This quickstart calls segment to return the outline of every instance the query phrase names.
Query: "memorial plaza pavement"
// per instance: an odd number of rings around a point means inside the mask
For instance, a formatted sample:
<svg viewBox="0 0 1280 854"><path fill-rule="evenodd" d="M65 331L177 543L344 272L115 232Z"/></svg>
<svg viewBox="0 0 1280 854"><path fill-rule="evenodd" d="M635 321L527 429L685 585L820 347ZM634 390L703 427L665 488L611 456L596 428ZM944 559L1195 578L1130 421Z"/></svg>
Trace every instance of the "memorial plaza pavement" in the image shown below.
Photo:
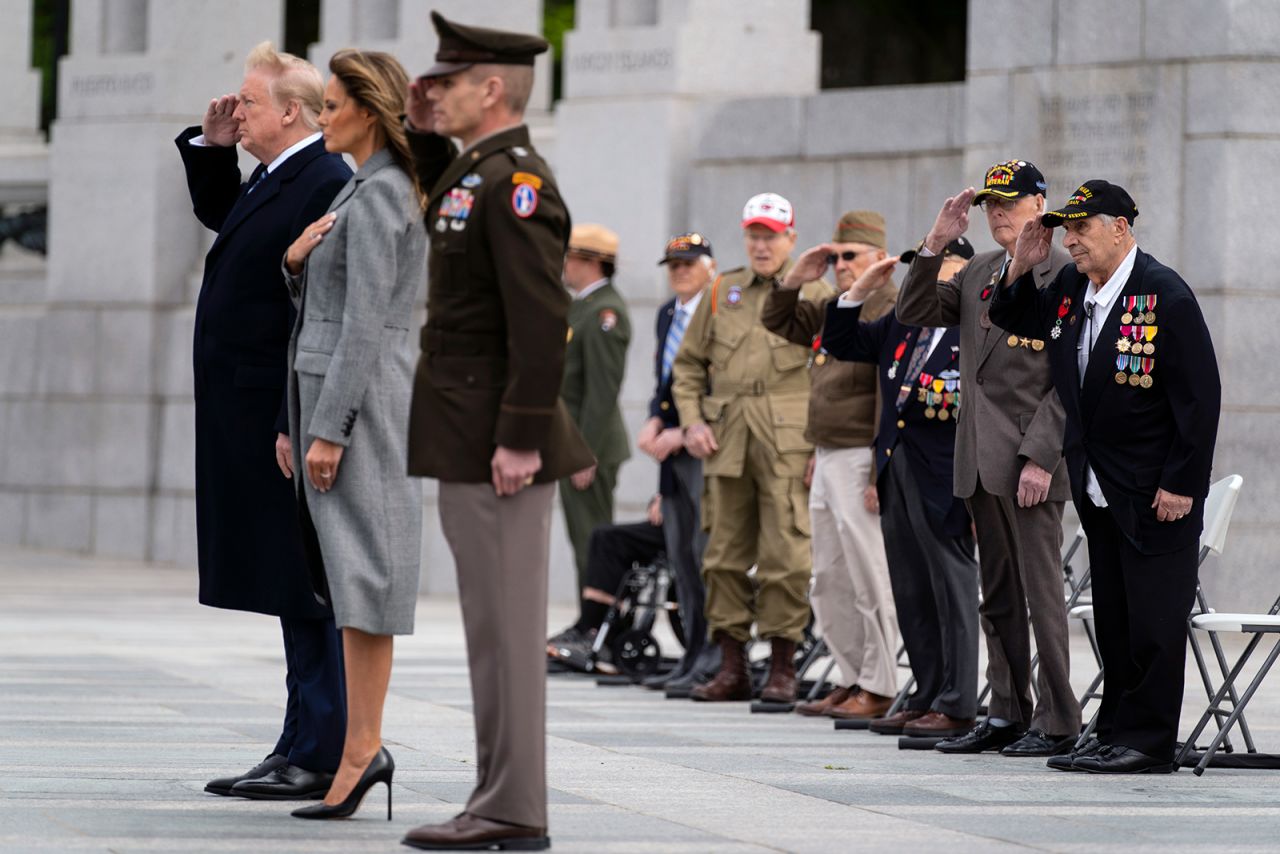
<svg viewBox="0 0 1280 854"><path fill-rule="evenodd" d="M407 828L459 812L474 776L470 696L456 600L424 597L418 607L418 634L397 641L397 659L386 712L385 742L397 761L394 822L385 822L384 789L376 789L353 821L322 823L291 819L288 804L225 799L202 792L205 779L255 765L275 739L284 697L278 628L270 618L198 607L194 571L39 552L0 551L0 852L394 852ZM1280 788L1275 771L1211 769L1200 779L1190 773L1112 778L1048 772L1040 761L897 750L895 738L832 730L831 721L748 713L744 704L695 705L634 688L599 687L585 678L552 676L549 691L549 777L553 850L565 852L968 851L1275 851L1280 844ZM1280 751L1279 674L1250 705L1250 720L1261 750ZM1092 660L1082 636L1074 638L1074 680L1080 688L1092 673ZM1183 730L1204 704L1197 682L1189 682ZM553 629L571 619L567 609L550 614Z"/></svg>

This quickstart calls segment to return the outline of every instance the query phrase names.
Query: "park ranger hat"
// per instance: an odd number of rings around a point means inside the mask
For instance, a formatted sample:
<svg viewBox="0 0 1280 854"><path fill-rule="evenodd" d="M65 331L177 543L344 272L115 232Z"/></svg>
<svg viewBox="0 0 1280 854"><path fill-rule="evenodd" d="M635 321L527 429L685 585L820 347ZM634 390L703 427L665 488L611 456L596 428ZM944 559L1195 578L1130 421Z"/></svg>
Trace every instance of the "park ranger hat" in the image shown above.
<svg viewBox="0 0 1280 854"><path fill-rule="evenodd" d="M478 64L534 65L534 57L548 50L550 44L540 36L460 24L450 21L436 11L432 11L431 18L439 40L439 46L435 57L436 63L421 76L429 78L449 75Z"/></svg>
<svg viewBox="0 0 1280 854"><path fill-rule="evenodd" d="M1022 160L1011 160L992 166L985 174L984 187L975 194L972 204L977 205L990 198L1013 200L1021 197L1047 193L1047 182L1041 172L1030 162Z"/></svg>
<svg viewBox="0 0 1280 854"><path fill-rule="evenodd" d="M1104 214L1116 217L1124 217L1131 225L1138 215L1136 204L1128 192L1121 187L1104 180L1090 180L1081 185L1060 209L1047 212L1041 216L1041 222L1045 227L1052 228L1062 224L1067 220L1081 219L1098 214Z"/></svg>
<svg viewBox="0 0 1280 854"><path fill-rule="evenodd" d="M693 260L701 256L713 257L711 244L705 237L696 232L692 232L674 236L668 241L663 258L657 263L661 266L673 260Z"/></svg>
<svg viewBox="0 0 1280 854"><path fill-rule="evenodd" d="M618 234L599 224L586 223L573 226L568 245L568 252L572 254L608 262L615 262L617 257L619 242Z"/></svg>

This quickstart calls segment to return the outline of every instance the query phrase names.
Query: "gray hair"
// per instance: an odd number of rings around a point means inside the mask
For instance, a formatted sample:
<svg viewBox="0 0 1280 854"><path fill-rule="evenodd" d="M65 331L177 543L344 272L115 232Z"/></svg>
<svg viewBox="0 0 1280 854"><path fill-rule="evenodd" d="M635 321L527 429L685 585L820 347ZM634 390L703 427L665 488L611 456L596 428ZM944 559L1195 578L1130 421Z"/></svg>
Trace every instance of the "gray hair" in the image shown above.
<svg viewBox="0 0 1280 854"><path fill-rule="evenodd" d="M264 41L253 48L246 59L245 68L246 73L259 70L267 72L271 77L267 88L276 106L286 106L291 100L298 103L302 122L311 132L319 131L318 116L323 107L324 80L319 70L310 62L291 54L277 51L272 42Z"/></svg>

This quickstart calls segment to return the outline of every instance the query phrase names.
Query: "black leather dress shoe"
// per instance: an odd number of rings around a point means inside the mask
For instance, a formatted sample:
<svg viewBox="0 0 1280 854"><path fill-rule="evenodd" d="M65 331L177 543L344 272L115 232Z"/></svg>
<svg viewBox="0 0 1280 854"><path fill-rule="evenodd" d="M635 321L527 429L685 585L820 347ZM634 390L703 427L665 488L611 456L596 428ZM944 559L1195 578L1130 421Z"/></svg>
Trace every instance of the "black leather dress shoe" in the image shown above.
<svg viewBox="0 0 1280 854"><path fill-rule="evenodd" d="M1005 756L1024 757L1042 757L1055 756L1070 752L1076 737L1050 735L1038 729L1030 729L1021 738L1001 749L1000 753Z"/></svg>
<svg viewBox="0 0 1280 854"><path fill-rule="evenodd" d="M258 779L287 764L287 758L279 754L270 754L260 763L249 771L238 776L220 778L209 781L206 785L204 790L210 793L223 796L231 796L233 786L242 781Z"/></svg>
<svg viewBox="0 0 1280 854"><path fill-rule="evenodd" d="M1065 754L1050 757L1046 764L1050 769L1062 771L1080 771L1084 770L1075 767L1074 762L1077 758L1093 755L1106 746L1095 737L1090 737L1080 748L1072 750Z"/></svg>
<svg viewBox="0 0 1280 854"><path fill-rule="evenodd" d="M335 775L331 773L310 771L297 766L285 765L258 779L242 781L232 787L231 795L250 799L271 800L312 800L321 799L326 795Z"/></svg>
<svg viewBox="0 0 1280 854"><path fill-rule="evenodd" d="M935 745L935 749L943 753L956 754L980 753L987 751L999 750L1019 740L1023 733L1021 727L1014 725L997 727L984 720L968 732L960 736L944 739Z"/></svg>
<svg viewBox="0 0 1280 854"><path fill-rule="evenodd" d="M1174 763L1153 757L1131 748L1118 745L1108 745L1092 755L1080 757L1073 761L1073 769L1080 770L1090 773L1170 773L1177 769Z"/></svg>

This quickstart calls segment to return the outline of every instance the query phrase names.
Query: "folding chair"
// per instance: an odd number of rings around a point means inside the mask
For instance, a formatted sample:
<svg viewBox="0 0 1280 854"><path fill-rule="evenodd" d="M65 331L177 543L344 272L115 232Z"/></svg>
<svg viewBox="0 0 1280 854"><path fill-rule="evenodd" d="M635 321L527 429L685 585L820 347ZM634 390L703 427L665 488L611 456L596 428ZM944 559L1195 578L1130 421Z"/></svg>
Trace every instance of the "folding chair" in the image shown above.
<svg viewBox="0 0 1280 854"><path fill-rule="evenodd" d="M1210 703L1178 753L1176 763L1179 767L1187 760L1198 738L1212 718L1219 719L1218 730L1194 768L1194 773L1200 777L1212 761L1219 747L1225 743L1230 729L1239 722L1243 733L1244 710L1280 655L1280 596L1266 614L1222 613L1200 613L1191 619L1193 629L1205 631L1215 643L1219 634L1227 632L1252 635L1242 654L1226 676L1223 684L1211 698ZM1235 682L1266 634L1276 636L1276 641L1253 679L1242 695L1236 697ZM1259 755L1247 735L1248 752L1266 760L1260 767L1280 767L1280 757ZM1230 710L1222 705L1229 695L1231 703Z"/></svg>

